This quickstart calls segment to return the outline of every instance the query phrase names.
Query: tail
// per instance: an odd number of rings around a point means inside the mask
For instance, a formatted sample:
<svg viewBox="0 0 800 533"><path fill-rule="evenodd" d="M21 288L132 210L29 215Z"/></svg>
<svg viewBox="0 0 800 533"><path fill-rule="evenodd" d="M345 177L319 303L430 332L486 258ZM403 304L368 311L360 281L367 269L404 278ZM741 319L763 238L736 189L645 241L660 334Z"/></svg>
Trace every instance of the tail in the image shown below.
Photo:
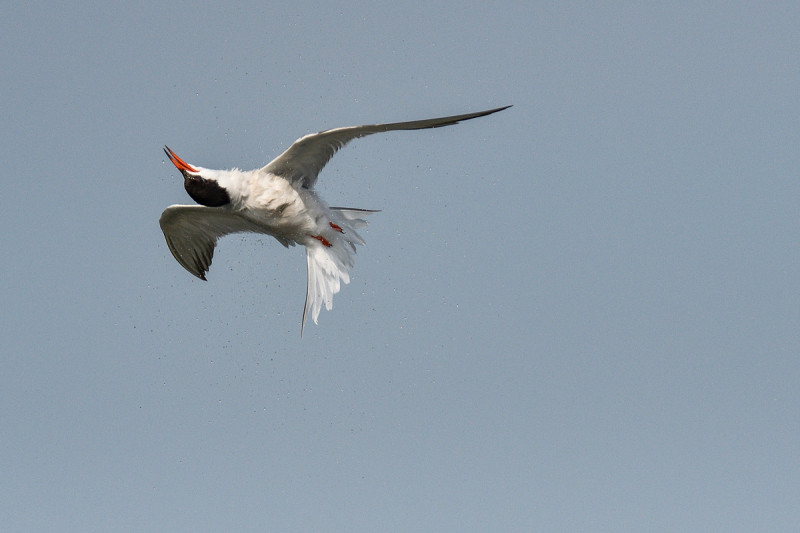
<svg viewBox="0 0 800 533"><path fill-rule="evenodd" d="M362 245L366 243L356 230L366 226L367 222L363 217L376 211L333 207L330 209L334 223L338 229L331 225L330 231L324 234L326 244L313 242L306 247L307 263L307 292L301 327L301 337L307 319L310 314L314 322L318 324L318 317L323 301L327 310L332 310L332 296L339 292L342 282L348 284L350 280L349 271L354 265L356 245Z"/></svg>

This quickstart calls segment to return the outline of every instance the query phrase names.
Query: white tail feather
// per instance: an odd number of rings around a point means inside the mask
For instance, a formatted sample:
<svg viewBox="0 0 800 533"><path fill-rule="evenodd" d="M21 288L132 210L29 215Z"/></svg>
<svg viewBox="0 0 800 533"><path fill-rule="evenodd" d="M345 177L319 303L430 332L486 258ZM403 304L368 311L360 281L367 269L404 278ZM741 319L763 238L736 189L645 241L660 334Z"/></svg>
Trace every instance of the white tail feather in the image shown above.
<svg viewBox="0 0 800 533"><path fill-rule="evenodd" d="M307 266L307 292L301 328L301 336L309 314L314 322L318 324L318 318L323 302L327 310L332 310L333 295L339 292L342 284L350 283L349 271L354 265L356 245L365 245L363 238L355 230L368 224L362 217L375 211L340 208L330 208L334 221L343 231L340 232L332 228L322 236L330 243L329 247L315 240L306 246Z"/></svg>

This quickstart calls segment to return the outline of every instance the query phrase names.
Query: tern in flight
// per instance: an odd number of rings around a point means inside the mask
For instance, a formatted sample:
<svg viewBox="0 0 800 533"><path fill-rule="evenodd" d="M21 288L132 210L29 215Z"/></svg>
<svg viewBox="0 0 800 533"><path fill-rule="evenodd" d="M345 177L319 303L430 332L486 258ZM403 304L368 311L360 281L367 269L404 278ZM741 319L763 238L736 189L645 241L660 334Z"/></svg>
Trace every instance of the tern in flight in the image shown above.
<svg viewBox="0 0 800 533"><path fill-rule="evenodd" d="M356 230L367 225L364 217L376 211L328 206L313 190L318 174L338 150L354 139L377 133L399 130L415 130L448 126L501 111L511 105L474 113L413 121L337 128L301 137L279 156L263 168L247 171L237 169L215 170L188 164L166 146L165 151L170 160L182 174L186 191L198 205L173 205L164 210L160 218L160 224L170 251L178 262L192 274L203 280L210 266L217 240L228 234L250 232L270 235L287 247L299 243L306 247L307 269L307 291L301 326L301 335L309 314L316 324L322 304L330 311L333 295L339 292L341 283L350 283L349 272L353 265L357 246L365 243Z"/></svg>

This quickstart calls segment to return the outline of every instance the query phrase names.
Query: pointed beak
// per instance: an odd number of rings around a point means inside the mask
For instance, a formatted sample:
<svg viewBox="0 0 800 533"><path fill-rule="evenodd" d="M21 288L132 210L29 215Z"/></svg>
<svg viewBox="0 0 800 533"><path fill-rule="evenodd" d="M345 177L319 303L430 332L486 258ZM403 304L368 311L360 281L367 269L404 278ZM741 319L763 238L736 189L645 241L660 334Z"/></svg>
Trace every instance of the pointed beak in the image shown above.
<svg viewBox="0 0 800 533"><path fill-rule="evenodd" d="M194 168L185 162L175 154L175 153L165 145L164 150L171 162L175 165L177 169L181 171L182 173L186 171L197 173L198 171Z"/></svg>

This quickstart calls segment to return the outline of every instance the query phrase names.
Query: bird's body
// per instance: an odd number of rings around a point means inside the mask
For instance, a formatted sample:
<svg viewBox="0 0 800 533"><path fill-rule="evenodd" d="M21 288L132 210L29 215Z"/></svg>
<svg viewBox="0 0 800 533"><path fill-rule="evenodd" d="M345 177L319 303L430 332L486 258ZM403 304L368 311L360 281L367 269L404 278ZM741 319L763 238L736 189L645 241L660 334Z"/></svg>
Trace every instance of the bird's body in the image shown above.
<svg viewBox="0 0 800 533"><path fill-rule="evenodd" d="M349 283L349 271L353 266L356 247L365 243L356 230L366 225L364 217L375 211L349 208L330 207L312 190L319 172L335 153L350 140L379 132L440 127L504 110L508 106L476 113L408 122L339 128L305 136L299 139L288 149L265 167L249 171L208 169L187 164L166 147L164 151L183 175L185 189L199 205L174 205L167 208L160 217L160 224L171 252L178 262L194 275L204 280L212 259L216 241L224 235L242 232L252 232L270 235L287 247L298 243L306 246L308 271L307 293L302 326L310 313L316 323L323 302L328 310L332 309L332 297L339 291L342 282Z"/></svg>

